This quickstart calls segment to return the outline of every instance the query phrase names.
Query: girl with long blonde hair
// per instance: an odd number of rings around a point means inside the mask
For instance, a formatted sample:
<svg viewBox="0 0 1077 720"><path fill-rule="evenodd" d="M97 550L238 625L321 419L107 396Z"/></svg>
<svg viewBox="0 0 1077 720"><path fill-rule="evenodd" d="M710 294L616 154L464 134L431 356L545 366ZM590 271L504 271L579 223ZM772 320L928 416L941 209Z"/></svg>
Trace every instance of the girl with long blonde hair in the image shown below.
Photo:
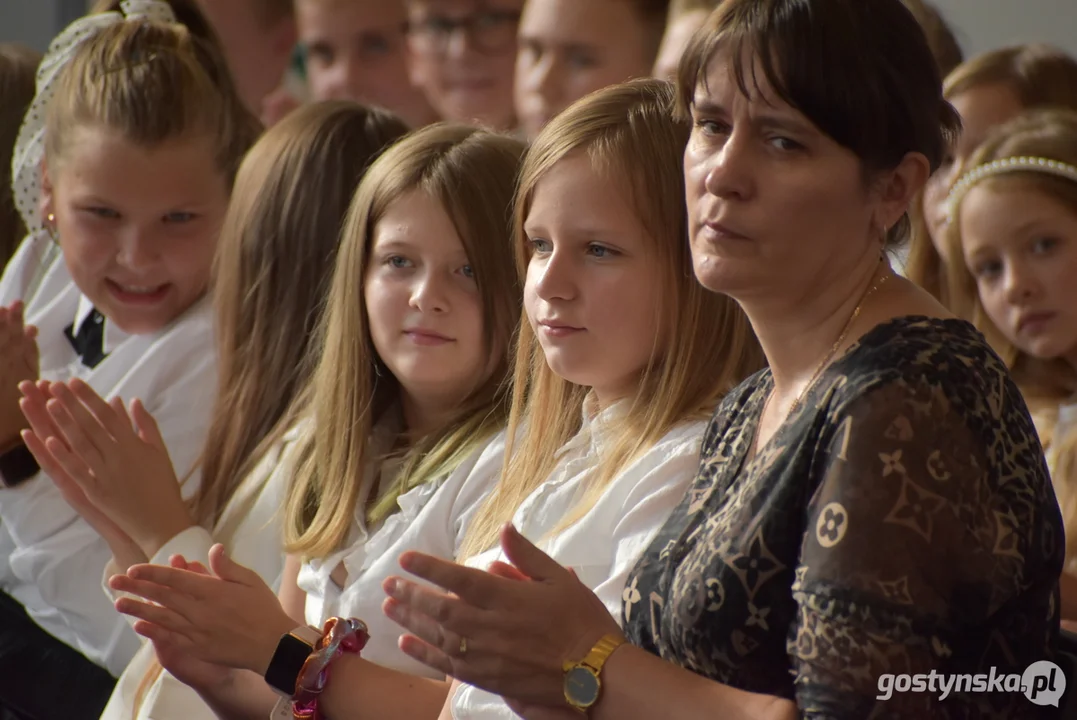
<svg viewBox="0 0 1077 720"><path fill-rule="evenodd" d="M1077 268L1077 112L1056 110L1031 111L996 129L969 157L949 198L950 220L945 239L950 258L948 280L955 311L972 320L1007 364L1030 409L1045 450L1066 533L1066 564L1062 579L1062 616L1065 621L1077 621L1077 425L1073 419L1077 396L1077 295L1073 281Z"/></svg>
<svg viewBox="0 0 1077 720"><path fill-rule="evenodd" d="M509 234L513 189L525 145L518 140L469 127L441 123L419 130L390 149L371 167L351 202L326 311L318 330L321 351L304 404L304 418L294 472L284 504L284 535L288 558L278 599L261 578L217 549L209 554L211 577L190 571L187 557L179 567L144 566L131 572L153 584L117 576L112 587L156 598L165 609L121 599L118 608L143 620L135 628L155 642L161 663L196 688L221 717L266 717L277 699L268 684L289 696L296 690L296 676L282 686L274 669L281 641L302 624L319 627L336 616L364 618L371 631L362 659L351 657L338 666L320 704L331 716L385 718L395 703L408 702L417 717L436 710L444 700L445 682L400 651L389 621L380 617L381 585L401 551L416 549L454 558L467 517L496 481L503 455L502 433L509 413L509 348L520 308L520 289L513 268ZM189 607L180 626L170 608Z"/></svg>
<svg viewBox="0 0 1077 720"><path fill-rule="evenodd" d="M693 280L681 165L690 124L672 117L673 88L667 81L641 80L607 88L582 99L552 121L536 140L524 164L517 193L515 237L518 267L525 280L525 313L518 338L505 470L497 487L469 525L458 560L477 568L503 567L499 540L506 522L573 571L611 612L620 606L628 571L685 491L695 473L704 427L726 392L762 366L762 355L746 317L728 297L710 293ZM440 717L490 718L512 716L503 699L465 683L455 683ZM450 634L437 649L451 656L485 652L480 645L470 648L467 637ZM405 618L398 600L407 594L403 581L390 580L387 613L398 621ZM429 655L410 637L404 650L429 660ZM406 570L415 556L413 552L402 561Z"/></svg>
<svg viewBox="0 0 1077 720"><path fill-rule="evenodd" d="M286 492L299 392L308 384L317 347L311 337L327 293L337 251L339 231L350 199L367 166L385 148L408 131L402 121L390 114L349 103L329 102L304 107L268 132L251 150L240 169L215 261L214 293L219 371L218 390L200 463L201 482L190 503L180 498L178 478L161 443L154 419L137 400L128 413L121 403L109 405L82 382L44 384L38 393L30 390L23 406L35 429L27 442L51 477L74 497L86 499L78 508L88 519L102 515L137 546L144 559L165 564L175 554L206 563L210 546L219 541L273 587L279 586L284 555L278 509ZM122 675L103 717L116 719L214 717L197 695L160 670L147 643ZM46 409L46 393L56 399L57 408ZM105 572L109 576L120 570L114 558Z"/></svg>
<svg viewBox="0 0 1077 720"><path fill-rule="evenodd" d="M960 168L993 128L1015 117L1025 109L1045 107L1077 109L1077 60L1061 50L1044 44L1033 43L988 52L965 61L946 76L943 87L944 95L954 106L962 120L962 131L941 166L931 177L910 211L912 229L905 266L905 275L945 304L949 305L944 237L947 218L945 199Z"/></svg>

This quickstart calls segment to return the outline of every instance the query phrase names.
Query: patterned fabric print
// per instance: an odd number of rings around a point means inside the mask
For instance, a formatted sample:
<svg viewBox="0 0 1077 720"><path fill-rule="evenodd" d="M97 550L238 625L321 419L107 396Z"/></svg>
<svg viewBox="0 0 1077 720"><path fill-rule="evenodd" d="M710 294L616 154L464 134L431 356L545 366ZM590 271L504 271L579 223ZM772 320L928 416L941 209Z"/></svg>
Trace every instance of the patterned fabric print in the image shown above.
<svg viewBox="0 0 1077 720"><path fill-rule="evenodd" d="M1020 673L1032 662L1053 657L1058 630L1057 579L1062 565L1061 520L1036 434L1023 402L1002 363L972 326L957 320L901 318L874 328L828 369L765 447L748 459L763 403L773 384L768 370L762 371L731 393L716 413L704 442L699 477L629 578L624 597L624 624L632 642L708 678L742 689L794 699L806 718L902 717L993 718L1034 717L1039 710L1020 693L954 694L940 704L937 694L894 693L888 701L877 700L879 676L885 673Z"/></svg>

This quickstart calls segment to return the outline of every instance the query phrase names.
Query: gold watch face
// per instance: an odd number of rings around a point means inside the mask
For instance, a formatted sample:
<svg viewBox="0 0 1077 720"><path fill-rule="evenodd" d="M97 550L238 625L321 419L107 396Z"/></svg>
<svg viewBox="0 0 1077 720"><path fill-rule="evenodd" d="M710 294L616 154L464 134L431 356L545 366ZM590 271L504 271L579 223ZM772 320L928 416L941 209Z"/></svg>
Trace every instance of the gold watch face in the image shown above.
<svg viewBox="0 0 1077 720"><path fill-rule="evenodd" d="M594 704L598 698L600 686L599 679L593 671L581 666L575 666L566 672L564 678L564 689L566 698L570 703L579 708L587 708Z"/></svg>

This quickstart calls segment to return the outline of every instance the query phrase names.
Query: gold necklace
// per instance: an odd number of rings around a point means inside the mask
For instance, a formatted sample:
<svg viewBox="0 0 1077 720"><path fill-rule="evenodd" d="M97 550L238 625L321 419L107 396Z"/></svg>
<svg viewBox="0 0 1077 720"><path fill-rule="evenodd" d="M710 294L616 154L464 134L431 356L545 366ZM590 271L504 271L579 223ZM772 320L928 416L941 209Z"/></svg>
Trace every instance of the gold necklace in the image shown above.
<svg viewBox="0 0 1077 720"><path fill-rule="evenodd" d="M799 406L802 399L813 386L825 368L831 360L845 339L849 331L861 312L863 306L875 291L885 283L891 273L884 273L861 297L838 337L816 369L807 384L796 397L779 425L785 421ZM774 393L773 387L765 401L760 417L761 420L766 412ZM880 260L881 265L884 260Z"/></svg>

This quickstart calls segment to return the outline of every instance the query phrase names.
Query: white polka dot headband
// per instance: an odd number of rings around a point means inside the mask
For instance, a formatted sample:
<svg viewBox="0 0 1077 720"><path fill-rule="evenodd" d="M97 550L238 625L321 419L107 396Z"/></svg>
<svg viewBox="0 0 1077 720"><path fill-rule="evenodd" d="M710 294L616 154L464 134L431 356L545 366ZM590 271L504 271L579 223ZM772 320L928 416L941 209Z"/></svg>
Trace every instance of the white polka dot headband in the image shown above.
<svg viewBox="0 0 1077 720"><path fill-rule="evenodd" d="M1077 182L1077 166L1046 158L1038 157L1019 156L999 159L976 167L964 174L953 186L947 199L947 214L951 224L956 218L959 205L964 196L975 184L989 177L1016 172L1034 172L1052 175L1075 182Z"/></svg>
<svg viewBox="0 0 1077 720"><path fill-rule="evenodd" d="M85 16L75 21L54 39L39 66L36 77L36 94L25 116L14 147L12 163L12 186L15 203L28 231L34 233L44 230L39 208L41 193L41 165L44 155L46 110L55 92L57 78L84 43L106 27L129 20L175 23L176 19L171 6L161 0L124 0L120 4L122 12L107 12Z"/></svg>

